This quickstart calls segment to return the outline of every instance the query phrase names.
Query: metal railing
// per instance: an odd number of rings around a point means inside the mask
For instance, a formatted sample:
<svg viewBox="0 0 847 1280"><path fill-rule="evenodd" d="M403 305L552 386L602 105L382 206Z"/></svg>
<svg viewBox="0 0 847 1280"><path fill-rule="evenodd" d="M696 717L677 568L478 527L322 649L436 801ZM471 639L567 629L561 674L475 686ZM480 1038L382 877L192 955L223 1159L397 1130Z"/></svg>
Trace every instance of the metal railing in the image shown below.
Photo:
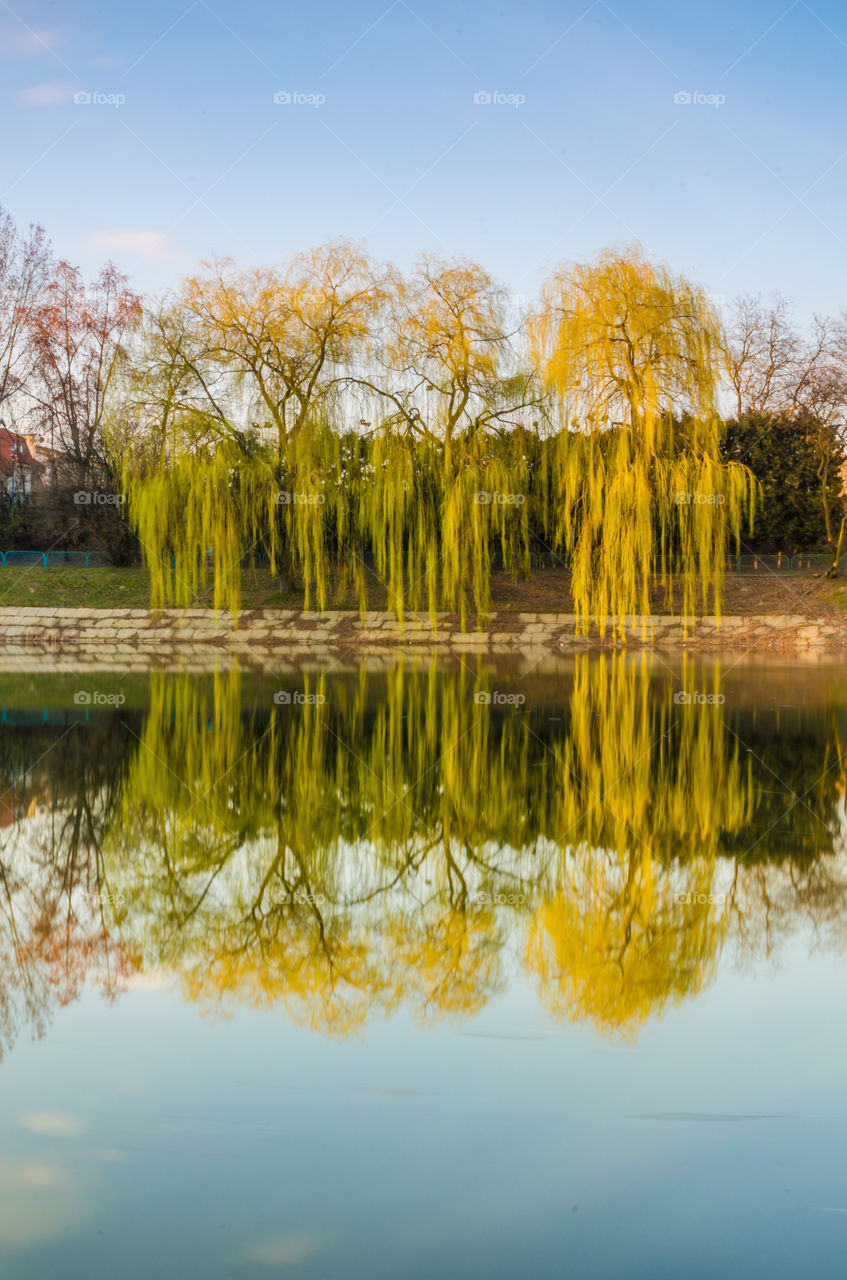
<svg viewBox="0 0 847 1280"><path fill-rule="evenodd" d="M738 575L752 575L825 574L832 568L834 551L798 552L793 555L746 553L740 556L726 555L725 572ZM564 558L554 553L546 552L532 552L530 556L531 568L536 569L560 569L569 570L570 566ZM847 555L839 563L838 576L847 576ZM667 565L667 572L674 573L679 570L670 560ZM492 564L493 569L502 567L498 556ZM653 568L660 573L661 566L657 563Z"/></svg>
<svg viewBox="0 0 847 1280"><path fill-rule="evenodd" d="M834 552L798 552L793 555L747 553L740 556L727 555L725 567L727 572L737 574L771 574L826 573L832 566ZM84 567L108 567L111 563L103 551L50 550L46 552L22 549L0 552L0 567L27 566L40 567L71 566ZM567 560L556 553L532 551L530 555L531 568L536 569L570 569ZM267 557L255 550L242 560L242 565L260 568L267 566ZM838 568L838 576L847 576L847 555ZM501 556L495 555L492 559L492 569L502 568ZM675 572L674 568L669 562L668 571ZM174 567L174 556L170 565Z"/></svg>
<svg viewBox="0 0 847 1280"><path fill-rule="evenodd" d="M86 568L108 566L109 561L103 552L91 551L50 550L46 552L22 549L0 552L0 567L22 566L27 567L53 567L66 565Z"/></svg>

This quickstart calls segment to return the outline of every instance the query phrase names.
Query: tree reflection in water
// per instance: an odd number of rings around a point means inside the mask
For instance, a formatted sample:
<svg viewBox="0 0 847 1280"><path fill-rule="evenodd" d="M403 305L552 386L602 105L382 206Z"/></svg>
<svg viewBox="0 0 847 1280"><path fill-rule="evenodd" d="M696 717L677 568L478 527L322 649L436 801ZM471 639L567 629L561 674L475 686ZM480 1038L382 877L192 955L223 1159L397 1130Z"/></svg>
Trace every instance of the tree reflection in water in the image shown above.
<svg viewBox="0 0 847 1280"><path fill-rule="evenodd" d="M345 1035L403 1006L423 1021L473 1015L521 968L553 1017L590 1021L601 1031L633 1036L650 1018L704 989L728 947L736 959L769 952L791 927L808 924L829 942L839 940L845 909L845 788L839 707L779 729L754 707L740 725L719 702L680 703L671 680L658 679L645 660L618 655L577 657L573 674L525 703L480 700L496 683L485 667L406 671L401 663L386 676L322 677L300 686L301 699L276 704L271 690L245 692L237 669L210 679L153 674L145 714L114 713L85 725L5 730L0 751L3 783L0 867L0 1035L8 1048L24 1023L40 1033L53 1005L73 999L86 975L112 996L131 973L177 976L188 999L223 1007L284 1005L292 1019L322 1031ZM676 685L694 694L697 671L688 663ZM713 670L707 692L720 694L720 672Z"/></svg>

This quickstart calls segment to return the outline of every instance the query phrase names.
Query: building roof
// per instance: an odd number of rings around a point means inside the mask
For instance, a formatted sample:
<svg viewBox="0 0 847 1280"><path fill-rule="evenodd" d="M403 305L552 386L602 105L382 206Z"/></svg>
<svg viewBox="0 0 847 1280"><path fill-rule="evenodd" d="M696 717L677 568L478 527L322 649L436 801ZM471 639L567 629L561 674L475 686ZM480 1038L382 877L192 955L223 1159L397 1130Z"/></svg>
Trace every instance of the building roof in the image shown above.
<svg viewBox="0 0 847 1280"><path fill-rule="evenodd" d="M33 456L24 437L5 428L0 428L0 473L7 476L11 475L20 467L41 469L43 464L37 462Z"/></svg>

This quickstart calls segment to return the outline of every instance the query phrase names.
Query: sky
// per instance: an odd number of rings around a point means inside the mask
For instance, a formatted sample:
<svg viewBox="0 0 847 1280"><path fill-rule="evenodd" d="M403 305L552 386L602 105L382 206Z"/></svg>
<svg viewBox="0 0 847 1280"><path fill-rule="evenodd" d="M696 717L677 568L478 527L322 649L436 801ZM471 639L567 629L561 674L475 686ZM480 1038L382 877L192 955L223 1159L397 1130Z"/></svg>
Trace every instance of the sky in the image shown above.
<svg viewBox="0 0 847 1280"><path fill-rule="evenodd" d="M42 222L60 255L91 273L112 257L145 293L160 294L214 254L242 263L271 262L338 236L365 241L376 258L408 268L421 251L478 260L521 300L533 297L556 262L589 259L605 246L640 241L647 253L700 281L719 303L745 293L782 292L802 318L847 307L847 9L842 0L716 0L592 0L147 0L140 4L76 0L0 0L0 201L20 223Z"/></svg>

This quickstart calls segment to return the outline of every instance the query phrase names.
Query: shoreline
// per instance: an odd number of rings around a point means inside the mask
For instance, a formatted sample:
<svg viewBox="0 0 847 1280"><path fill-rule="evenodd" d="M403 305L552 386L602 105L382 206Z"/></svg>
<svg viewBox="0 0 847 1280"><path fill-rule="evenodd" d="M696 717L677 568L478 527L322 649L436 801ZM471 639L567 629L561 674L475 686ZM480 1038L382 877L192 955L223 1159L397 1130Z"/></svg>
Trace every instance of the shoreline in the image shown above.
<svg viewBox="0 0 847 1280"><path fill-rule="evenodd" d="M408 613L400 630L394 615L381 611L323 611L252 609L235 616L203 609L29 608L0 608L0 669L39 670L48 656L59 666L62 659L84 660L87 664L157 665L227 656L248 664L273 659L317 660L318 666L342 656L398 657L399 653L418 656L510 655L535 661L584 651L603 650L779 655L814 660L825 656L847 658L847 624L795 614L700 615L684 619L677 615L659 614L623 618L625 637L591 626L587 635L577 634L574 614L539 612L493 612L484 629L474 630L471 618L462 632L458 615L438 613L434 623L428 614Z"/></svg>

